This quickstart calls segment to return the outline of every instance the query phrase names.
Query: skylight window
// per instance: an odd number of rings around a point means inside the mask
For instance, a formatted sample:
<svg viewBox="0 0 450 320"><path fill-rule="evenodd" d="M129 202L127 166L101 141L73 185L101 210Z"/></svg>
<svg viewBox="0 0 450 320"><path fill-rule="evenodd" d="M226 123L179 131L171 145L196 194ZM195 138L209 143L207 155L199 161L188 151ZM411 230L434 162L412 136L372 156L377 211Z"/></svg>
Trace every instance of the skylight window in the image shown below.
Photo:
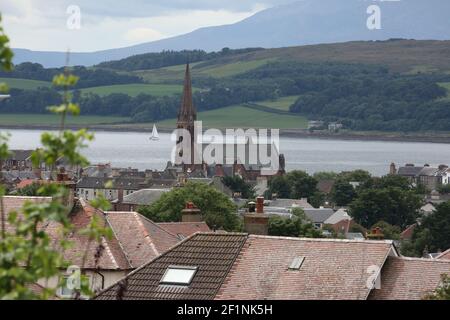
<svg viewBox="0 0 450 320"><path fill-rule="evenodd" d="M299 256L294 258L290 266L289 265L289 270L299 270L302 265L304 261L305 257L301 256Z"/></svg>
<svg viewBox="0 0 450 320"><path fill-rule="evenodd" d="M186 285L186 286L190 284L197 270L197 267L181 266L169 266L163 276L160 282L161 284L178 285Z"/></svg>

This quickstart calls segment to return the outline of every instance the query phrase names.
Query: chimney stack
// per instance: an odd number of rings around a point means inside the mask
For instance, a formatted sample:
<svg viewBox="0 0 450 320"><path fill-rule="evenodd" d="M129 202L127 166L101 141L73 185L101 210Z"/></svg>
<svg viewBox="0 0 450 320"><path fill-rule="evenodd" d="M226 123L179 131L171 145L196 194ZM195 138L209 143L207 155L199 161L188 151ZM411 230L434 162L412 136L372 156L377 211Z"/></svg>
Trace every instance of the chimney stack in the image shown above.
<svg viewBox="0 0 450 320"><path fill-rule="evenodd" d="M260 197L262 196L258 197L257 196L256 203L256 213L258 214L262 214L264 211L264 197Z"/></svg>
<svg viewBox="0 0 450 320"><path fill-rule="evenodd" d="M266 214L264 214L264 197L257 197L256 206L256 214L250 211L244 215L244 231L250 234L264 235L268 235L268 228L269 216Z"/></svg>
<svg viewBox="0 0 450 320"><path fill-rule="evenodd" d="M201 222L203 221L201 213L201 210L195 206L192 202L187 202L184 209L182 211L182 222Z"/></svg>
<svg viewBox="0 0 450 320"><path fill-rule="evenodd" d="M119 188L118 191L118 203L123 203L124 193L124 192L123 188Z"/></svg>

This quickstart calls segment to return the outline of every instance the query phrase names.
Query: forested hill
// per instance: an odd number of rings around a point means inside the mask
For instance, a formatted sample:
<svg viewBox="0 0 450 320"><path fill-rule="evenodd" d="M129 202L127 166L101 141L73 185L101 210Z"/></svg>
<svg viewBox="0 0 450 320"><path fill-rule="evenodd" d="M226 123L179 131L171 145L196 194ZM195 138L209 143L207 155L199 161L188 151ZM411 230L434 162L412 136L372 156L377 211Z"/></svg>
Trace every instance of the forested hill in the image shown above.
<svg viewBox="0 0 450 320"><path fill-rule="evenodd" d="M156 54L146 54L106 63L91 68L77 67L72 71L81 77L80 84L73 93L75 100L81 104L83 115L123 116L134 122L155 122L176 117L176 112L179 106L186 59L190 61L194 87L194 102L200 112L230 107L229 118L242 119L235 107L251 109L263 118L279 119L276 125L283 125L287 118L332 121L341 121L348 130L423 131L429 130L450 131L450 98L447 90L450 86L450 41L431 41L391 40L376 42L360 42L275 49L253 49L231 50L226 48L214 53L199 51L167 51ZM11 87L12 98L0 103L0 113L46 113L46 106L58 103L58 92L50 86L51 77L63 69L47 69L37 64L25 63L17 66L13 72L0 74ZM285 105L280 107L276 101L284 101ZM258 123L247 123L250 127Z"/></svg>

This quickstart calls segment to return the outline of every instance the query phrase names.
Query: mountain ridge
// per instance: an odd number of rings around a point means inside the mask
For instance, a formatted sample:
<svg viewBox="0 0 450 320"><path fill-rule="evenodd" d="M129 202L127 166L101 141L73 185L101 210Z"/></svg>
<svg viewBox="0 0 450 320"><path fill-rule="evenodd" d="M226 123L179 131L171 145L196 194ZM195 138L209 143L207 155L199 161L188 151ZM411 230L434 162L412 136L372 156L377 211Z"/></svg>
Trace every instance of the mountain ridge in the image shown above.
<svg viewBox="0 0 450 320"><path fill-rule="evenodd" d="M390 38L403 38L421 40L450 40L450 20L447 15L450 10L450 2L441 0L412 0L396 2L371 2L355 0L344 1L338 0L306 0L263 10L243 20L233 24L200 28L192 32L168 38L127 47L91 52L71 52L72 65L80 65L91 66L102 62L121 59L138 54L168 50L199 49L207 51L217 51L228 46L233 49L251 47L275 48L292 46L355 41L386 40ZM33 51L26 49L15 49L15 64L28 61L40 63L46 67L59 67L64 65L66 52ZM369 30L366 25L368 5L380 6L382 26L380 30Z"/></svg>

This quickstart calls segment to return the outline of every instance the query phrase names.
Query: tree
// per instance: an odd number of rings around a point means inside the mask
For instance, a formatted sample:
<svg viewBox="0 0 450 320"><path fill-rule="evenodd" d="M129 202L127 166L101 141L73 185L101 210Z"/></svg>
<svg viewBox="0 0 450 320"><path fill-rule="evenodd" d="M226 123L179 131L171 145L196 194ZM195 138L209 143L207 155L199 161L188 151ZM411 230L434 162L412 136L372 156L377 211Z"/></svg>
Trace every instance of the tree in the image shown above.
<svg viewBox="0 0 450 320"><path fill-rule="evenodd" d="M317 185L318 181L313 177L309 176L305 171L295 170L290 172L286 175L289 183L291 187L291 198L297 199L304 198L308 198L314 194L317 190Z"/></svg>
<svg viewBox="0 0 450 320"><path fill-rule="evenodd" d="M367 228L371 226L377 222L382 220L392 225L400 227L402 229L415 222L418 217L418 211L422 204L421 198L412 191L405 191L397 187L391 187L382 189L365 189L359 192L358 196L350 205L350 213L356 222Z"/></svg>
<svg viewBox="0 0 450 320"><path fill-rule="evenodd" d="M435 212L423 218L420 225L414 230L412 241L412 251L419 257L424 251L433 252L450 248L450 200L437 206Z"/></svg>
<svg viewBox="0 0 450 320"><path fill-rule="evenodd" d="M38 195L46 194L51 195L51 200L44 203L25 203L20 212L9 212L8 221L12 230L6 230L6 217L3 199L5 192L4 188L0 184L0 212L1 222L0 245L0 299L45 299L55 294L55 289L45 288L42 293L34 293L29 286L40 280L48 281L51 277L59 276L59 269L69 265L71 261L65 261L60 251L68 248L71 244L64 237L74 230L68 218L70 209L65 203L69 196L67 188L59 184L46 184L37 190ZM34 166L44 162L50 167L54 168L57 160L61 157L65 157L70 165L87 165L87 160L79 153L79 149L85 146L85 142L93 137L84 130L74 132L65 130L65 119L67 114L78 115L79 107L70 101L69 87L76 84L77 78L73 76L66 69L66 73L54 77L53 85L61 87L64 91L62 104L48 108L49 110L60 115L61 119L60 131L56 133L43 133L41 137L42 147L32 154L32 161ZM92 219L88 227L80 231L87 236L89 242L97 242L100 248L103 238L109 235L109 229L101 226L96 219ZM3 30L0 26L0 65L6 70L11 64L11 51L7 48L8 38L3 34ZM54 242L40 226L51 221L57 222L61 226L62 238ZM0 162L9 155L6 137L0 133ZM79 298L81 294L89 294L87 277L81 276L81 288L75 290L75 298ZM107 209L106 200L98 199L91 204L96 208ZM85 258L88 250L84 254Z"/></svg>
<svg viewBox="0 0 450 320"><path fill-rule="evenodd" d="M376 223L369 229L375 229L373 228L379 227L381 230L383 234L385 239L395 240L399 240L400 239L401 229L397 226L393 226L390 224L384 221L380 221Z"/></svg>
<svg viewBox="0 0 450 320"><path fill-rule="evenodd" d="M441 277L441 282L438 288L437 288L430 294L425 296L424 299L427 300L450 300L450 277L446 274L442 274Z"/></svg>
<svg viewBox="0 0 450 320"><path fill-rule="evenodd" d="M269 219L269 235L278 236L302 237L315 238L319 238L322 236L320 231L316 229L311 221L305 215L303 210L299 208L295 208L292 212L292 217L271 216Z"/></svg>
<svg viewBox="0 0 450 320"><path fill-rule="evenodd" d="M273 194L277 194L278 199L279 198L290 198L291 194L291 187L289 182L286 176L274 176L276 177L272 177L269 181L269 195Z"/></svg>
<svg viewBox="0 0 450 320"><path fill-rule="evenodd" d="M237 214L237 209L234 203L225 195L211 186L201 183L189 182L182 187L174 189L162 195L161 198L150 206L145 206L138 208L138 212L154 221L161 222L181 221L181 212L184 208L187 202L192 202L200 209L205 221L210 227L215 229L219 228L223 228L228 231L239 231L241 226L240 220Z"/></svg>
<svg viewBox="0 0 450 320"><path fill-rule="evenodd" d="M353 186L348 182L342 179L338 179L340 180L336 181L332 188L331 193L331 198L334 203L338 206L346 206L355 198L356 194L356 192Z"/></svg>
<svg viewBox="0 0 450 320"><path fill-rule="evenodd" d="M233 192L237 192L241 193L241 196L246 199L251 199L255 198L255 191L253 187L242 178L238 176L227 176L222 179L222 180L225 185L230 188Z"/></svg>

